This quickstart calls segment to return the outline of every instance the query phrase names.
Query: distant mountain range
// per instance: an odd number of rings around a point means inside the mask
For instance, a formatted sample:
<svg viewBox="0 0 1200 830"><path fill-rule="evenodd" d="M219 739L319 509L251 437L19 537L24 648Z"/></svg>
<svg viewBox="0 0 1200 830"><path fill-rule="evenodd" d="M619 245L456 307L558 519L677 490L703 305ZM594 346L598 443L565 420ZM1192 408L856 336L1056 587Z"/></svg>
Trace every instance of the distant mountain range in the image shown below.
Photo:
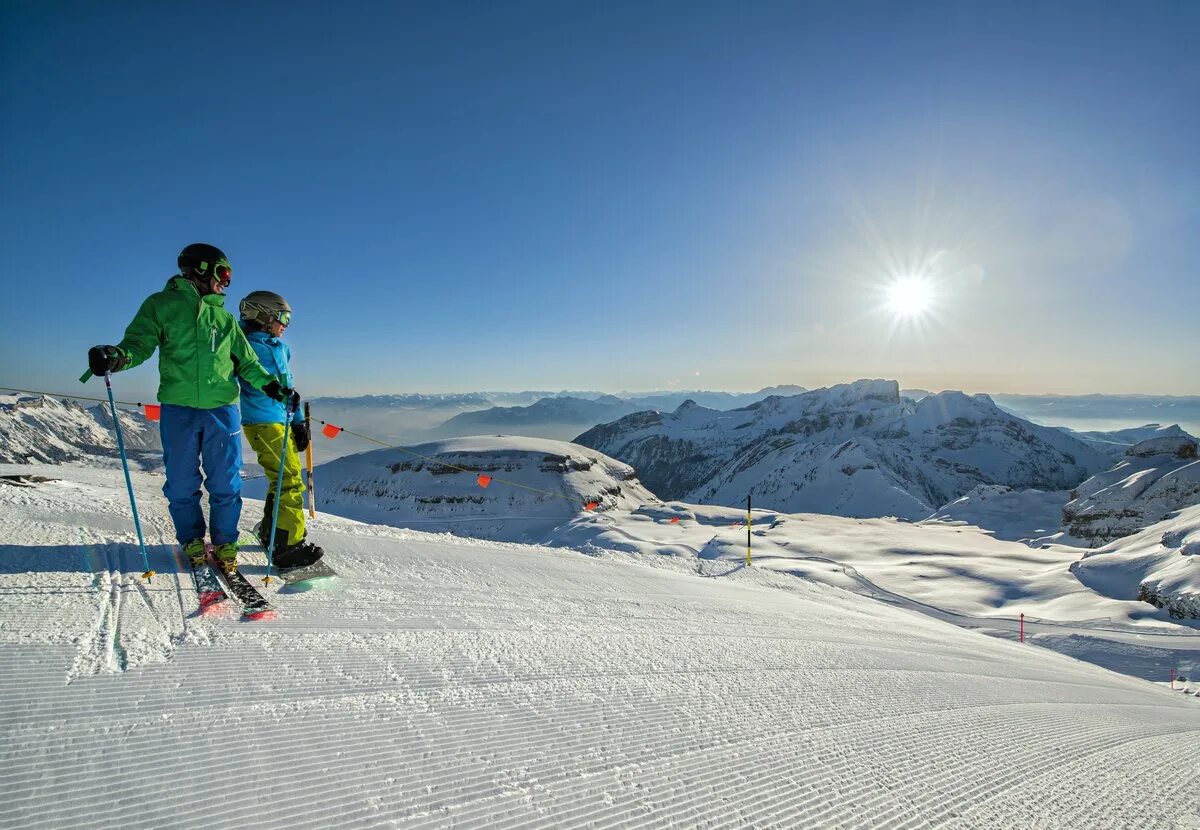
<svg viewBox="0 0 1200 830"><path fill-rule="evenodd" d="M655 393L642 396L623 397L608 395L591 398L567 395L544 398L526 406L496 407L455 415L434 431L440 437L455 437L482 434L512 434L566 440L596 425L644 410L671 411L687 400L722 409L730 409L750 404L774 395L795 395L805 391L801 386L779 386L763 389L753 393L692 392Z"/></svg>
<svg viewBox="0 0 1200 830"><path fill-rule="evenodd" d="M993 394L992 398L997 405L1010 412L1039 424L1069 427L1079 431L1097 430L1110 431L1149 423L1178 424L1192 434L1200 433L1200 396L1108 395L1029 395Z"/></svg>

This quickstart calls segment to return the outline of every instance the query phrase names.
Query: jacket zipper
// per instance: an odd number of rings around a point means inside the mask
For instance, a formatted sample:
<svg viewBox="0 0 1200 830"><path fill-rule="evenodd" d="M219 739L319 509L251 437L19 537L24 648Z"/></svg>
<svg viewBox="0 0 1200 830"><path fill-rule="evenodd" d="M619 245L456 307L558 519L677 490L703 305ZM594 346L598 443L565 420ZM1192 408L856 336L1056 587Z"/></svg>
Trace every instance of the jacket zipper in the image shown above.
<svg viewBox="0 0 1200 830"><path fill-rule="evenodd" d="M214 325L211 330L212 334L211 337L211 351L215 354L215 341L217 329Z"/></svg>

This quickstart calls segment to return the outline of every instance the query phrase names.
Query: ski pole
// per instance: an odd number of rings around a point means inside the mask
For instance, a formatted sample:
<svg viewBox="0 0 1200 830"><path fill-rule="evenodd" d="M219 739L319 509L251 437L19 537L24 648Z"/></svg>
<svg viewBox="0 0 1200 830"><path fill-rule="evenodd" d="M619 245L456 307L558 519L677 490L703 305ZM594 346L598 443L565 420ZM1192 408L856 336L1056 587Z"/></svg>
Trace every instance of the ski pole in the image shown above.
<svg viewBox="0 0 1200 830"><path fill-rule="evenodd" d="M310 404L306 401L304 404L305 422L310 438L309 444L306 447L306 474L307 494L309 513L310 518L316 518L315 507L315 499L313 469L313 458L311 437L312 433L311 422Z"/></svg>
<svg viewBox="0 0 1200 830"><path fill-rule="evenodd" d="M274 493L273 513L270 538L267 553L267 574L264 580L264 584L269 584L271 580L270 574L273 567L273 555L276 542L276 536L281 497L283 474L286 463L291 418L294 413L293 398L290 396L285 408L285 419L279 466Z"/></svg>
<svg viewBox="0 0 1200 830"><path fill-rule="evenodd" d="M148 556L141 529L139 516L123 439L123 435L116 408L111 382L111 375L107 371L104 376L108 398L126 483L132 510L134 522L145 570L141 576L149 582L156 573L149 568Z"/></svg>

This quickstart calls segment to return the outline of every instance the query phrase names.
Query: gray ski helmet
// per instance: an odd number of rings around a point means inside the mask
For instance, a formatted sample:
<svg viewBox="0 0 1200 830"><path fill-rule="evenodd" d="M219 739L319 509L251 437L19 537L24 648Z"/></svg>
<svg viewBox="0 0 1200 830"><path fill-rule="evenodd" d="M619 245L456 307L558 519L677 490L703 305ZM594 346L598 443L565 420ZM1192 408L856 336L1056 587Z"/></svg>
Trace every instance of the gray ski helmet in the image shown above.
<svg viewBox="0 0 1200 830"><path fill-rule="evenodd" d="M292 310L287 302L282 296L270 291L254 291L247 295L239 304L239 311L242 318L264 325L277 321L285 325L289 325Z"/></svg>

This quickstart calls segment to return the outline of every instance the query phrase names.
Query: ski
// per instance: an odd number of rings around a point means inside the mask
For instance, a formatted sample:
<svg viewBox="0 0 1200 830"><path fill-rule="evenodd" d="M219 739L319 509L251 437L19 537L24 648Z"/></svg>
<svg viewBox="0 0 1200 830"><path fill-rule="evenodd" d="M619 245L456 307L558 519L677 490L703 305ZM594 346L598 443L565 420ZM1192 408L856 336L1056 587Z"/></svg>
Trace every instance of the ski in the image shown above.
<svg viewBox="0 0 1200 830"><path fill-rule="evenodd" d="M189 558L195 590L197 594L200 613L204 613L210 607L226 599L227 596L214 570L207 560L198 565L192 564Z"/></svg>
<svg viewBox="0 0 1200 830"><path fill-rule="evenodd" d="M276 568L279 577L286 585L303 590L322 580L340 576L323 558L311 564L290 568ZM258 525L255 525L253 536L242 531L239 541L243 550L265 550L257 537Z"/></svg>
<svg viewBox="0 0 1200 830"><path fill-rule="evenodd" d="M279 569L279 576L285 584L295 587L303 584L334 577L339 574L322 559L311 564L287 569Z"/></svg>
<svg viewBox="0 0 1200 830"><path fill-rule="evenodd" d="M244 617L248 619L260 619L274 611L273 607L250 583L240 571L226 572L219 565L210 550L208 556L208 563L211 569L218 574L227 591L231 595L241 604Z"/></svg>

